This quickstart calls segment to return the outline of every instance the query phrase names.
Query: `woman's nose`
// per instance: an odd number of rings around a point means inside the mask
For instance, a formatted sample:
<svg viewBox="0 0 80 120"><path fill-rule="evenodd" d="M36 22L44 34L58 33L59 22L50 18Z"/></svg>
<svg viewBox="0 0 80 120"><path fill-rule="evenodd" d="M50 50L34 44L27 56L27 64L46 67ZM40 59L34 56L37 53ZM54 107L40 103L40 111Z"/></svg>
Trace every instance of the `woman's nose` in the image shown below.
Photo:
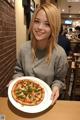
<svg viewBox="0 0 80 120"><path fill-rule="evenodd" d="M43 23L40 23L38 26L39 29L43 29L44 26Z"/></svg>

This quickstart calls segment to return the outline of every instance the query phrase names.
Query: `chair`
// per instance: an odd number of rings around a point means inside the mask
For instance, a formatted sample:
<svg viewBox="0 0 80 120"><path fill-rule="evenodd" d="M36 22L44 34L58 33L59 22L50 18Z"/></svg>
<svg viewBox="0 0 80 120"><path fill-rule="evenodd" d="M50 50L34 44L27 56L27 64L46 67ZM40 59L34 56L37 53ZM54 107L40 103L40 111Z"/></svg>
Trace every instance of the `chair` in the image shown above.
<svg viewBox="0 0 80 120"><path fill-rule="evenodd" d="M68 99L69 100L71 95L70 94L70 84L71 80L70 82L71 77L71 73L72 71L71 67L72 61L72 56L69 56L67 57L69 66L68 69L67 74L65 80L66 87L65 94L65 99Z"/></svg>
<svg viewBox="0 0 80 120"><path fill-rule="evenodd" d="M74 78L72 90L71 97L72 100L80 100L80 68L76 68L74 72Z"/></svg>
<svg viewBox="0 0 80 120"><path fill-rule="evenodd" d="M74 75L74 79L72 88L71 99L74 100L80 100L80 53L74 53L75 63Z"/></svg>
<svg viewBox="0 0 80 120"><path fill-rule="evenodd" d="M67 73L66 80L66 90L65 99L74 100L80 100L80 53L74 53L73 55L68 57L69 68Z"/></svg>

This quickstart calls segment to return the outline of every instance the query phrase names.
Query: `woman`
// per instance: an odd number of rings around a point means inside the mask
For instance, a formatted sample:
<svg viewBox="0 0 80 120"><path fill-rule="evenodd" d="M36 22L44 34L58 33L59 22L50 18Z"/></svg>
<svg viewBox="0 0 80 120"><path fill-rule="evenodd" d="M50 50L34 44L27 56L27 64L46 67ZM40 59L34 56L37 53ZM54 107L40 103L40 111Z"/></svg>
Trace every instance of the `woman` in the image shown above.
<svg viewBox="0 0 80 120"><path fill-rule="evenodd" d="M27 41L23 46L20 51L19 57L17 61L17 64L15 68L15 72L13 78L19 77L22 76L34 76L39 78L46 82L52 89L52 94L51 98L54 104L58 98L60 94L60 91L65 88L64 80L66 75L67 69L67 58L65 53L63 49L58 45L56 41L57 41L59 31L60 27L60 20L61 20L59 11L58 10L53 4L49 3L45 3L37 8L32 19L32 22L31 22L29 31L31 35L31 41Z"/></svg>

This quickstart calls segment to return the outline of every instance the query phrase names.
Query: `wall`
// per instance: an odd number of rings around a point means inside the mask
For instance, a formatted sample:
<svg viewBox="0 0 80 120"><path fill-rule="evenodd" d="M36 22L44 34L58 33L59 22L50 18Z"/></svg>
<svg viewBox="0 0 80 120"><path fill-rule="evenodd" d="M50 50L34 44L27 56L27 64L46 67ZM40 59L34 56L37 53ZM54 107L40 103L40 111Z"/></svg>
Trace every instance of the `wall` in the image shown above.
<svg viewBox="0 0 80 120"><path fill-rule="evenodd" d="M15 5L16 19L16 52L18 57L18 53L19 51L21 46L27 39L28 33L27 35L27 30L25 22L24 13L24 9L22 5L22 0L15 0ZM34 0L36 4L39 4L40 2L40 0Z"/></svg>
<svg viewBox="0 0 80 120"><path fill-rule="evenodd" d="M27 33L27 29L25 23L24 13L24 9L22 5L22 0L15 0L15 5L16 19L16 52L18 57L18 53L21 46L24 42L25 41L27 40L27 35L28 37ZM40 2L40 0L34 0L35 2L35 4L39 4ZM46 0L49 1L51 0Z"/></svg>
<svg viewBox="0 0 80 120"><path fill-rule="evenodd" d="M19 50L21 46L24 42L24 40L25 42L27 38L27 34L26 25L24 23L24 10L22 4L22 0L15 0L15 6L16 20L16 50L17 56L19 51Z"/></svg>
<svg viewBox="0 0 80 120"><path fill-rule="evenodd" d="M12 78L13 73L16 60L16 34L15 19L15 9L7 2L5 1L7 0L0 0L0 96L3 96L5 94L5 90L7 93L6 88L6 86L8 83Z"/></svg>

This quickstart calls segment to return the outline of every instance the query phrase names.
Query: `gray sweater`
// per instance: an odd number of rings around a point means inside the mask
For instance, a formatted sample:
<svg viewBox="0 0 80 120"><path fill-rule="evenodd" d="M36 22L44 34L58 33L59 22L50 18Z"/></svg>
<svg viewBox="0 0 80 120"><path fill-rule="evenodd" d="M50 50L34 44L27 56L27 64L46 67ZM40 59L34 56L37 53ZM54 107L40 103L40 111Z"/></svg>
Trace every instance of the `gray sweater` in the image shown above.
<svg viewBox="0 0 80 120"><path fill-rule="evenodd" d="M44 81L51 87L55 86L56 85L60 87L58 88L64 88L65 84L65 78L67 71L68 66L67 61L67 57L65 52L62 47L61 48L58 44L56 47L57 48L54 48L52 55L50 64L48 64L45 60L45 50L43 50L39 49L37 52L37 56L34 62L33 63L32 56L31 45L31 41L26 41L26 42L22 47L20 51L19 58L18 56L17 63L15 69L14 75L13 78L19 77L22 76L32 76L37 77Z"/></svg>

